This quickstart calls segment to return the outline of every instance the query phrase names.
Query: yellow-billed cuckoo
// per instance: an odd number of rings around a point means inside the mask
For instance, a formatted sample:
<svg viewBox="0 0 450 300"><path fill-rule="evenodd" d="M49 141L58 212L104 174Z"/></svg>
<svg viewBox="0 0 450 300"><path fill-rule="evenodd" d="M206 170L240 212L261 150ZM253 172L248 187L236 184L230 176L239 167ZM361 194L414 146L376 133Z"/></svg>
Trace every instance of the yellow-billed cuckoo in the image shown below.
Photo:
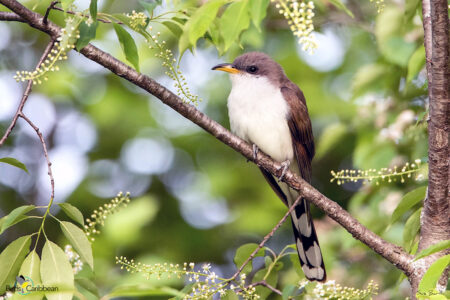
<svg viewBox="0 0 450 300"><path fill-rule="evenodd" d="M305 99L303 94L299 87L288 79L281 66L264 53L256 52L251 52L240 56L231 64L219 64L211 69L229 72L232 83L232 89L228 98L228 109L231 131L248 142L253 144L254 154L260 149L275 160L282 163L283 171L280 180L288 168L310 183L311 178L311 162L315 152L312 129ZM292 212L291 216L297 249L304 274L310 280L324 281L327 277L319 244L312 219L310 213L309 204L304 198ZM275 192L288 207L298 198L298 192L282 182L277 182L270 173L260 168L265 178Z"/></svg>

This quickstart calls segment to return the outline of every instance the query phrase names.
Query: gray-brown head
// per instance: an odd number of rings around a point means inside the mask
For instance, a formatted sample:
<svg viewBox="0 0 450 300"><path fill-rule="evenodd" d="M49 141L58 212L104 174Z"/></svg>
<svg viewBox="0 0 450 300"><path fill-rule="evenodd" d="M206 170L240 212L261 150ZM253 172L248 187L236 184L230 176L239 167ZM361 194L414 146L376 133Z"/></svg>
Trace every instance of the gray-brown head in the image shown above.
<svg viewBox="0 0 450 300"><path fill-rule="evenodd" d="M281 66L276 62L270 58L267 54L259 52L250 52L242 55L236 58L232 64L226 63L217 65L211 69L214 70L219 70L227 72L233 74L238 74L243 75L260 77L261 76L267 77L269 81L275 84L285 80L286 76Z"/></svg>

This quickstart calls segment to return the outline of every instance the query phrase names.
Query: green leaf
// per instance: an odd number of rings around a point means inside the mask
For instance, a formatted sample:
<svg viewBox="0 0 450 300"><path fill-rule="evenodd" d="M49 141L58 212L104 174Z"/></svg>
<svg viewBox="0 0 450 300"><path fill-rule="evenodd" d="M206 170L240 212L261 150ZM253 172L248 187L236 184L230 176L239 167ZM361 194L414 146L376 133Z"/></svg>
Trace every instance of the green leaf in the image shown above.
<svg viewBox="0 0 450 300"><path fill-rule="evenodd" d="M72 267L66 255L63 250L51 241L47 240L43 248L40 272L43 285L48 286L58 287L58 292L46 292L45 295L48 300L71 300L73 295L74 287L74 277Z"/></svg>
<svg viewBox="0 0 450 300"><path fill-rule="evenodd" d="M14 166L23 170L28 173L29 173L25 165L26 164L24 164L16 159L9 157L3 157L5 158L0 158L0 162L1 162Z"/></svg>
<svg viewBox="0 0 450 300"><path fill-rule="evenodd" d="M181 58L186 50L189 49L192 51L192 46L189 41L189 37L185 30L183 33L180 37L178 43L179 52L180 58Z"/></svg>
<svg viewBox="0 0 450 300"><path fill-rule="evenodd" d="M414 212L408 219L406 222L403 232L403 244L405 249L409 252L410 252L412 244L420 228L420 218L421 208L420 208Z"/></svg>
<svg viewBox="0 0 450 300"><path fill-rule="evenodd" d="M387 61L398 65L405 68L408 64L408 62L415 49L415 44L410 42L405 41L403 37L393 36L379 46L382 54L383 54Z"/></svg>
<svg viewBox="0 0 450 300"><path fill-rule="evenodd" d="M62 210L66 213L67 216L81 225L84 226L84 219L82 213L74 206L68 203L59 203L58 206L60 206Z"/></svg>
<svg viewBox="0 0 450 300"><path fill-rule="evenodd" d="M76 278L75 280L75 284L80 286L94 295L98 297L99 297L99 294L97 286L90 280L86 278Z"/></svg>
<svg viewBox="0 0 450 300"><path fill-rule="evenodd" d="M268 6L270 2L270 0L251 0L248 6L249 13L251 17L253 23L258 30L261 33L261 29L260 25L263 19L266 17L267 11Z"/></svg>
<svg viewBox="0 0 450 300"><path fill-rule="evenodd" d="M90 9L90 14L93 20L96 21L97 21L97 1L99 0L91 0L90 2L89 11Z"/></svg>
<svg viewBox="0 0 450 300"><path fill-rule="evenodd" d="M416 76L424 66L426 61L425 56L425 49L423 45L416 49L416 50L411 56L408 63L408 67L407 82L410 82L413 78L417 77Z"/></svg>
<svg viewBox="0 0 450 300"><path fill-rule="evenodd" d="M330 2L331 3L339 9L343 11L348 15L353 18L354 18L354 16L352 12L346 7L344 3L343 3L339 0L329 0Z"/></svg>
<svg viewBox="0 0 450 300"><path fill-rule="evenodd" d="M403 36L404 26L403 20L404 16L403 11L397 7L391 6L384 9L381 13L377 15L375 25L375 34L380 50L388 40L393 37L399 37Z"/></svg>
<svg viewBox="0 0 450 300"><path fill-rule="evenodd" d="M224 52L224 43L223 39L220 34L219 25L218 26L219 20L217 19L212 22L209 29L208 28L208 33L210 37L212 42L218 51L220 56L222 56Z"/></svg>
<svg viewBox="0 0 450 300"><path fill-rule="evenodd" d="M60 225L63 232L66 237L70 242L80 256L82 260L86 262L90 266L93 271L94 269L92 249L91 244L88 239L85 232L71 222L61 221Z"/></svg>
<svg viewBox="0 0 450 300"><path fill-rule="evenodd" d="M184 31L182 36L186 35L190 44L195 46L197 40L205 34L211 23L215 18L220 7L225 4L228 0L212 0L207 2L194 12L194 13L185 25L184 27ZM183 45L184 49L180 49L180 53L187 49L188 45Z"/></svg>
<svg viewBox="0 0 450 300"><path fill-rule="evenodd" d="M242 265L258 246L257 244L253 243L249 243L241 246L236 250L236 253L234 259L234 263L239 269ZM247 274L251 272L252 268L252 263L251 261L243 268L242 272ZM264 256L265 251L263 247L256 253L255 257L262 256Z"/></svg>
<svg viewBox="0 0 450 300"><path fill-rule="evenodd" d="M132 36L123 28L119 25L115 23L113 23L114 28L118 37L121 47L124 53L127 60L128 61L133 65L138 72L139 72L139 58L136 44Z"/></svg>
<svg viewBox="0 0 450 300"><path fill-rule="evenodd" d="M180 26L177 22L167 21L165 21L161 23L164 25L173 33L176 38L180 38L180 37L183 32L182 28Z"/></svg>
<svg viewBox="0 0 450 300"><path fill-rule="evenodd" d="M186 284L179 292L180 294L172 298L169 299L171 300L180 300L185 299L186 295L190 294L195 284L193 283L189 283L191 284Z"/></svg>
<svg viewBox="0 0 450 300"><path fill-rule="evenodd" d="M13 222L8 226L10 227L24 220L31 218L30 216L22 216L24 215L20 216ZM7 216L0 218L0 228L2 227L5 220L8 216ZM0 231L0 234L4 232Z"/></svg>
<svg viewBox="0 0 450 300"><path fill-rule="evenodd" d="M395 222L404 214L415 205L423 200L424 200L427 187L426 186L422 186L411 191L405 195L395 209L392 215L391 219L390 224L393 224Z"/></svg>
<svg viewBox="0 0 450 300"><path fill-rule="evenodd" d="M73 5L71 4L75 1L73 0L61 0L61 5L66 15L66 12L68 9L70 5Z"/></svg>
<svg viewBox="0 0 450 300"><path fill-rule="evenodd" d="M272 258L269 256L265 256L264 259L265 263L265 267L268 268L273 262Z"/></svg>
<svg viewBox="0 0 450 300"><path fill-rule="evenodd" d="M183 25L189 20L185 18L173 17L172 20L180 24L181 25Z"/></svg>
<svg viewBox="0 0 450 300"><path fill-rule="evenodd" d="M153 14L153 10L158 6L158 3L154 1L149 1L139 0L139 3L143 8L147 10L150 16L154 15Z"/></svg>
<svg viewBox="0 0 450 300"><path fill-rule="evenodd" d="M404 19L405 17L405 22L407 22L412 19L415 15L419 6L421 1L419 0L406 0L405 3L405 12Z"/></svg>
<svg viewBox="0 0 450 300"><path fill-rule="evenodd" d="M271 290L265 287L261 286L257 286L255 294L260 296L262 300L263 299L267 299L267 298L272 292ZM278 280L278 273L272 270L270 274L266 277L266 282L273 287L276 287ZM264 268L256 272L252 280L253 283L261 281L266 275L268 271L268 268Z"/></svg>
<svg viewBox="0 0 450 300"><path fill-rule="evenodd" d="M349 130L345 124L341 123L333 123L324 129L322 134L319 140L319 143L315 155L316 159L320 159L324 155L328 153L331 154L334 146L341 142L344 136L348 134Z"/></svg>
<svg viewBox="0 0 450 300"><path fill-rule="evenodd" d="M240 0L242 1L234 2L229 5L225 12L223 14L219 21L219 25L223 39L225 44L224 51L227 51L231 45L237 41L241 32L249 27L250 21L249 13L247 9L248 5L248 0Z"/></svg>
<svg viewBox="0 0 450 300"><path fill-rule="evenodd" d="M21 206L16 208L12 211L6 216L5 216L0 229L0 234L2 233L8 228L19 221L16 220L35 208L35 206L33 205L27 205L25 206Z"/></svg>
<svg viewBox="0 0 450 300"><path fill-rule="evenodd" d="M41 283L40 268L40 259L37 253L33 250L25 259L22 264L22 265L18 274L28 277L32 280L33 286L37 286L43 284ZM39 300L43 298L43 293L36 292L32 292L26 296L26 300ZM19 300L25 297L16 294L14 300Z"/></svg>
<svg viewBox="0 0 450 300"><path fill-rule="evenodd" d="M450 265L450 253L438 259L432 264L424 275L419 285L418 292L420 294L428 293L435 290L439 279L441 275L447 266Z"/></svg>
<svg viewBox="0 0 450 300"><path fill-rule="evenodd" d="M175 289L168 287L158 287L146 285L123 285L125 286L120 286L115 289L107 296L111 298L120 297L134 297L157 296L164 296L168 295L173 296L180 296L184 298L185 294Z"/></svg>
<svg viewBox="0 0 450 300"><path fill-rule="evenodd" d="M292 262L293 268L299 276L304 277L304 274L302 270L298 254L297 253L293 253L289 254L290 261Z"/></svg>
<svg viewBox="0 0 450 300"><path fill-rule="evenodd" d="M298 287L294 285L290 284L289 284L285 286L282 291L282 299L284 300L288 300L290 296L291 297L295 295L298 289Z"/></svg>
<svg viewBox="0 0 450 300"><path fill-rule="evenodd" d="M389 72L389 68L383 64L376 63L372 64L365 65L359 68L352 81L352 89L355 97L365 93L367 90L371 90L377 87L382 84L384 79Z"/></svg>
<svg viewBox="0 0 450 300"><path fill-rule="evenodd" d="M220 298L222 300L239 300L239 299L238 295L233 291L234 290L228 289L225 294L225 295Z"/></svg>
<svg viewBox="0 0 450 300"><path fill-rule="evenodd" d="M12 286L15 281L15 277L18 273L27 253L28 253L31 241L31 236L27 235L19 238L14 241L7 246L0 255L0 294L4 293L6 289L6 285Z"/></svg>
<svg viewBox="0 0 450 300"><path fill-rule="evenodd" d="M446 300L450 299L445 296L446 295L440 294L437 294L429 296L429 299L432 300Z"/></svg>
<svg viewBox="0 0 450 300"><path fill-rule="evenodd" d="M417 242L414 242L411 248L410 254L415 255L417 253L419 241L415 241Z"/></svg>
<svg viewBox="0 0 450 300"><path fill-rule="evenodd" d="M91 40L95 38L98 24L98 21L95 21L95 22L89 25L86 24L86 22L82 22L79 27L79 31L80 37L77 41L76 44L76 48L78 51L82 49L87 45L88 45Z"/></svg>
<svg viewBox="0 0 450 300"><path fill-rule="evenodd" d="M130 23L131 19L129 17L123 14L112 14L111 16L119 21L123 23L129 27L130 27L131 21Z"/></svg>
<svg viewBox="0 0 450 300"><path fill-rule="evenodd" d="M417 260L427 256L443 250L446 249L450 248L450 240L444 240L446 241L441 241L437 243L432 245L426 249L425 249L418 254L415 258L415 260Z"/></svg>

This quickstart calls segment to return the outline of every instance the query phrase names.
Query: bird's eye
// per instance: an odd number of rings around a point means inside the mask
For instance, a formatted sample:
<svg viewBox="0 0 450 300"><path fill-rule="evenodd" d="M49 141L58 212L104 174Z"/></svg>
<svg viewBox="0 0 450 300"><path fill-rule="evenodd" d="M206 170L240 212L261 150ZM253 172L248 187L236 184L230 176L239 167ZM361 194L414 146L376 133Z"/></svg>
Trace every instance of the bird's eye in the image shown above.
<svg viewBox="0 0 450 300"><path fill-rule="evenodd" d="M256 73L258 71L258 67L254 66L249 66L247 69L248 72L251 73Z"/></svg>

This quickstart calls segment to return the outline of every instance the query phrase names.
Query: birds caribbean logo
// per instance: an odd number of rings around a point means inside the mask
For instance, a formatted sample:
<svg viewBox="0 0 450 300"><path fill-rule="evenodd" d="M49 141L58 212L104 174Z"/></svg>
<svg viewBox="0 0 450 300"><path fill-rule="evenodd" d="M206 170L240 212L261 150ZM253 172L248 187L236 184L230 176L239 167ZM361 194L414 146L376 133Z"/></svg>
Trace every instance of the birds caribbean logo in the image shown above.
<svg viewBox="0 0 450 300"><path fill-rule="evenodd" d="M31 278L27 276L26 276L21 275L16 277L15 286L16 292L20 295L26 295L30 294L32 289L34 286L34 284Z"/></svg>

